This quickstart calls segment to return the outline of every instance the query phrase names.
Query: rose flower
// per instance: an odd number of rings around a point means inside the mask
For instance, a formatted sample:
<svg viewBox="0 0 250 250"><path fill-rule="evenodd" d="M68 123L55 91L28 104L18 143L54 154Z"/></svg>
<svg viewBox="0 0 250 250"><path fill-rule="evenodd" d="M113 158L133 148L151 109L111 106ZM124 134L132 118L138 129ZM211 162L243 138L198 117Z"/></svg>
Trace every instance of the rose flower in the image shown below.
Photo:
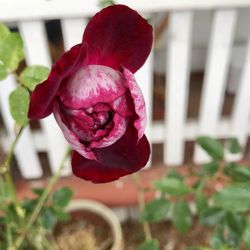
<svg viewBox="0 0 250 250"><path fill-rule="evenodd" d="M76 45L62 55L60 59L54 64L47 80L37 86L31 96L31 100L28 114L30 119L40 119L54 113L55 118L65 137L74 150L72 157L72 170L77 177L97 183L113 181L120 177L137 171L146 165L150 154L150 149L148 141L144 133L146 122L145 104L142 93L133 75L144 63L150 52L152 44L152 27L135 11L124 5L113 5L102 10L91 19L86 28L83 35L82 43Z"/></svg>

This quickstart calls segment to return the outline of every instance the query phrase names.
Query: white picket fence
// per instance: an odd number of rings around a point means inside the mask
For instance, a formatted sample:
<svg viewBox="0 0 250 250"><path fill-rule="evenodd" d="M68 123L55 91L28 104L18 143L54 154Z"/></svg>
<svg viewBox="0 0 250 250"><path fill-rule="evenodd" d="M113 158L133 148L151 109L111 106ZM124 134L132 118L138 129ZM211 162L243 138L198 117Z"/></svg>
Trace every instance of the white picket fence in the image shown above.
<svg viewBox="0 0 250 250"><path fill-rule="evenodd" d="M246 55L239 85L236 92L232 115L228 118L221 118L221 112L226 86L226 79L228 74L230 58L233 44L238 12L244 8L250 8L250 0L158 0L154 1L142 0L132 1L118 1L136 9L147 17L159 12L169 12L169 20L167 38L164 42L164 50L167 50L166 69L166 83L165 120L155 122L152 118L153 92L154 50L151 54L144 66L136 75L137 80L141 87L146 101L148 117L148 122L146 132L152 144L159 143L164 143L163 163L167 165L178 165L183 164L185 140L194 140L198 135L209 135L219 138L237 137L244 149L250 132L250 29L248 36L248 40L246 44ZM0 0L0 21L7 23L16 24L23 38L25 45L27 64L38 64L51 66L51 57L49 52L45 29L44 21L51 19L60 19L65 49L69 49L73 45L80 42L82 34L88 18L98 11L97 1L83 0L52 0L48 1L42 0ZM52 172L56 170L62 158L67 144L52 115L41 121L41 130L33 132L30 128L26 128L16 148L15 155L23 178L40 178L43 174L37 152L47 152ZM213 20L206 60L205 73L199 115L198 119L187 120L187 107L192 54L192 29L194 25L194 13L198 10L213 10ZM13 128L15 124L8 111L8 95L15 88L16 84L14 77L10 76L0 83L0 111L7 133L6 137L1 133L1 145L6 150L14 136ZM199 148L195 148L194 159L196 163L206 161L207 157ZM71 172L69 164L63 174L69 176ZM229 159L234 157L228 154ZM249 27L249 23L244 24ZM235 156L240 159L240 155Z"/></svg>

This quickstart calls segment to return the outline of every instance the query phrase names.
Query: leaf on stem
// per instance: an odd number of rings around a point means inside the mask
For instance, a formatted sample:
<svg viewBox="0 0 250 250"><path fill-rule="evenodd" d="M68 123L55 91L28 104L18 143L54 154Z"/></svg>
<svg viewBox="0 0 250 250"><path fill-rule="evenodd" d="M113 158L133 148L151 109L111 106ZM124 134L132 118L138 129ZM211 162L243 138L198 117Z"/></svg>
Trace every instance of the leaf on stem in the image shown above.
<svg viewBox="0 0 250 250"><path fill-rule="evenodd" d="M180 232L185 233L191 228L192 224L192 215L189 206L186 201L180 200L178 201L177 201L174 207L173 216L172 221L175 226Z"/></svg>
<svg viewBox="0 0 250 250"><path fill-rule="evenodd" d="M250 191L249 193L250 188L250 184L248 183L236 183L226 187L219 192L213 195L213 200L215 205L220 207L227 211L236 212L244 212L249 210L250 208Z"/></svg>
<svg viewBox="0 0 250 250"><path fill-rule="evenodd" d="M159 250L159 244L157 240L153 239L151 240L147 240L139 246L138 250Z"/></svg>
<svg viewBox="0 0 250 250"><path fill-rule="evenodd" d="M48 68L44 66L36 65L32 65L34 66L29 66L25 68L22 72L19 77L19 80L22 85L27 88L31 91L33 91L37 85L47 79L49 72L49 68Z"/></svg>
<svg viewBox="0 0 250 250"><path fill-rule="evenodd" d="M170 207L170 203L168 200L164 199L156 199L146 204L143 212L141 216L142 220L150 222L157 222L162 220L166 218L168 212Z"/></svg>
<svg viewBox="0 0 250 250"><path fill-rule="evenodd" d="M237 138L232 138L228 139L227 143L227 147L230 152L234 154L240 153L241 151L241 147Z"/></svg>
<svg viewBox="0 0 250 250"><path fill-rule="evenodd" d="M27 117L29 105L30 97L29 93L26 89L22 87L19 87L13 91L10 95L9 99L10 109L11 114L14 119L19 125L24 126L28 123L28 119Z"/></svg>
<svg viewBox="0 0 250 250"><path fill-rule="evenodd" d="M184 184L181 180L174 178L163 178L165 179L155 181L154 184L157 190L158 190L164 193L168 193L169 195L176 196L182 196L192 191L191 190L191 189Z"/></svg>
<svg viewBox="0 0 250 250"><path fill-rule="evenodd" d="M207 136L201 136L196 139L196 141L207 153L212 159L217 160L223 160L224 158L224 148L222 144L217 140L209 137Z"/></svg>
<svg viewBox="0 0 250 250"><path fill-rule="evenodd" d="M200 220L201 224L209 226L213 226L220 222L224 217L226 213L225 212L225 211L220 208L216 207L209 207L201 212L200 216Z"/></svg>
<svg viewBox="0 0 250 250"><path fill-rule="evenodd" d="M73 195L73 193L71 189L67 187L63 187L54 192L54 193L52 197L53 205L56 206L60 207L64 207L68 205Z"/></svg>

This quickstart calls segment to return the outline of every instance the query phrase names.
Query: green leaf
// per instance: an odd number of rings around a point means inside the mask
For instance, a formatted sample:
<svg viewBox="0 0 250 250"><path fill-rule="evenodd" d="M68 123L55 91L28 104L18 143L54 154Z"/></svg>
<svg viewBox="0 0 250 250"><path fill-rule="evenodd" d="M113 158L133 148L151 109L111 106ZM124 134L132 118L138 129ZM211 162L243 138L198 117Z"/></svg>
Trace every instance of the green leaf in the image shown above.
<svg viewBox="0 0 250 250"><path fill-rule="evenodd" d="M41 211L41 217L40 215L42 225L45 229L50 230L52 230L54 227L57 221L57 218L52 208L47 207L43 207L43 209Z"/></svg>
<svg viewBox="0 0 250 250"><path fill-rule="evenodd" d="M237 183L229 186L223 189L219 192L213 195L213 200L216 206L218 206L228 211L235 212L244 212L250 210L250 184L248 183Z"/></svg>
<svg viewBox="0 0 250 250"><path fill-rule="evenodd" d="M162 192L167 193L174 196L181 196L191 192L190 188L186 186L183 182L178 179L174 178L166 178L164 179L155 181L154 184L157 190L161 191Z"/></svg>
<svg viewBox="0 0 250 250"><path fill-rule="evenodd" d="M72 197L73 193L71 189L67 187L64 187L59 189L53 194L52 198L53 202L53 204L56 206L60 207L64 207L68 205Z"/></svg>
<svg viewBox="0 0 250 250"><path fill-rule="evenodd" d="M217 160L223 160L224 156L224 150L223 146L219 141L209 137L205 136L201 136L196 139L197 143L205 150L212 159Z"/></svg>
<svg viewBox="0 0 250 250"><path fill-rule="evenodd" d="M115 1L111 0L99 0L99 6L102 8L106 7L110 5L114 5L115 3Z"/></svg>
<svg viewBox="0 0 250 250"><path fill-rule="evenodd" d="M138 250L159 250L159 244L157 240L153 239L152 240L148 240L143 243L139 246Z"/></svg>
<svg viewBox="0 0 250 250"><path fill-rule="evenodd" d="M8 73L7 69L3 63L2 65L0 60L0 62L0 80L1 80L5 79L8 74Z"/></svg>
<svg viewBox="0 0 250 250"><path fill-rule="evenodd" d="M187 202L180 200L181 201L177 201L174 207L173 216L172 221L175 226L180 232L185 233L191 228L192 224L192 215L189 207L187 203Z"/></svg>
<svg viewBox="0 0 250 250"><path fill-rule="evenodd" d="M56 216L58 221L68 222L71 218L70 214L66 212L62 211L64 210L58 209L54 209L54 213Z"/></svg>
<svg viewBox="0 0 250 250"><path fill-rule="evenodd" d="M229 176L235 181L239 182L243 182L250 181L250 167L248 166L243 166L239 165L234 162L229 162L231 163L226 164L224 171L225 174Z"/></svg>
<svg viewBox="0 0 250 250"><path fill-rule="evenodd" d="M216 232L212 235L212 236L210 240L210 244L213 250L221 250L224 245L224 240L221 235Z"/></svg>
<svg viewBox="0 0 250 250"><path fill-rule="evenodd" d="M250 217L248 217L247 220L247 225L246 225L243 237L243 241L245 248L245 250L250 250Z"/></svg>
<svg viewBox="0 0 250 250"><path fill-rule="evenodd" d="M241 147L238 140L236 139L238 138L230 138L227 142L227 146L229 151L234 154L240 153L241 151Z"/></svg>
<svg viewBox="0 0 250 250"><path fill-rule="evenodd" d="M47 79L49 72L49 68L48 68L44 66L35 65L33 66L29 66L24 69L20 75L19 80L23 86L24 86L30 90L33 91L37 85Z"/></svg>
<svg viewBox="0 0 250 250"><path fill-rule="evenodd" d="M167 178L173 178L177 179L181 181L183 181L183 176L180 175L177 171L173 170L169 171L169 172L167 176Z"/></svg>
<svg viewBox="0 0 250 250"><path fill-rule="evenodd" d="M22 204L22 208L24 208L27 213L31 213L34 209L37 203L37 199L31 199L33 200L27 199L25 200L24 200Z"/></svg>
<svg viewBox="0 0 250 250"><path fill-rule="evenodd" d="M203 191L201 189L197 189L196 193L195 194L195 200L197 209L199 214L206 209L207 209L208 205L207 199L204 195Z"/></svg>
<svg viewBox="0 0 250 250"><path fill-rule="evenodd" d="M164 199L156 199L146 204L146 205L142 214L142 220L150 222L156 222L160 221L166 217L170 207L170 203L168 200Z"/></svg>
<svg viewBox="0 0 250 250"><path fill-rule="evenodd" d="M245 218L244 218L239 214L228 212L226 216L226 222L231 231L238 235L236 236L241 236L243 234L246 224Z"/></svg>
<svg viewBox="0 0 250 250"><path fill-rule="evenodd" d="M224 212L221 208L213 207L209 207L201 212L200 216L200 220L201 224L209 226L217 225L215 224L219 223L223 219L225 215L225 210Z"/></svg>
<svg viewBox="0 0 250 250"><path fill-rule="evenodd" d="M41 196L43 193L45 189L43 188L33 188L32 191L33 193L39 196Z"/></svg>
<svg viewBox="0 0 250 250"><path fill-rule="evenodd" d="M7 68L9 72L11 72L15 71L18 67L20 62L24 59L24 55L23 42L20 35L19 34L15 32L11 32L10 34L5 37L5 39L1 40L0 41L0 62Z"/></svg>
<svg viewBox="0 0 250 250"><path fill-rule="evenodd" d="M219 163L214 161L206 164L204 164L201 166L201 170L199 174L202 176L208 175L212 177L217 172L219 168Z"/></svg>
<svg viewBox="0 0 250 250"><path fill-rule="evenodd" d="M29 93L26 89L22 87L19 87L11 93L9 99L10 107L10 111L12 116L17 123L22 126L26 125L28 123L28 119L27 117L29 105L30 97Z"/></svg>
<svg viewBox="0 0 250 250"><path fill-rule="evenodd" d="M0 42L6 38L10 33L10 31L7 26L6 26L2 23L0 23Z"/></svg>

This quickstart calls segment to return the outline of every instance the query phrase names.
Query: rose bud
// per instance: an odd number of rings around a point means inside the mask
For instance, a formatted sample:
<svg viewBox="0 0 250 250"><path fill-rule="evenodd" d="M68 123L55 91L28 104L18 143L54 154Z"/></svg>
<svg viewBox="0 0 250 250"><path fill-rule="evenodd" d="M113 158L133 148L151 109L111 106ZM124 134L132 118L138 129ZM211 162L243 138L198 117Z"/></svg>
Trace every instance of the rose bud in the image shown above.
<svg viewBox="0 0 250 250"><path fill-rule="evenodd" d="M133 75L144 63L150 52L152 45L152 27L135 11L124 5L113 5L102 10L91 19L84 32L81 44L77 44L65 53L61 57L53 66L47 80L37 86L31 96L31 100L28 114L30 119L40 119L54 113L55 118L65 137L74 150L72 157L72 169L74 174L83 179L97 183L113 181L120 177L137 171L146 165L150 154L150 147L144 132L146 124L146 117L145 104L142 93Z"/></svg>

